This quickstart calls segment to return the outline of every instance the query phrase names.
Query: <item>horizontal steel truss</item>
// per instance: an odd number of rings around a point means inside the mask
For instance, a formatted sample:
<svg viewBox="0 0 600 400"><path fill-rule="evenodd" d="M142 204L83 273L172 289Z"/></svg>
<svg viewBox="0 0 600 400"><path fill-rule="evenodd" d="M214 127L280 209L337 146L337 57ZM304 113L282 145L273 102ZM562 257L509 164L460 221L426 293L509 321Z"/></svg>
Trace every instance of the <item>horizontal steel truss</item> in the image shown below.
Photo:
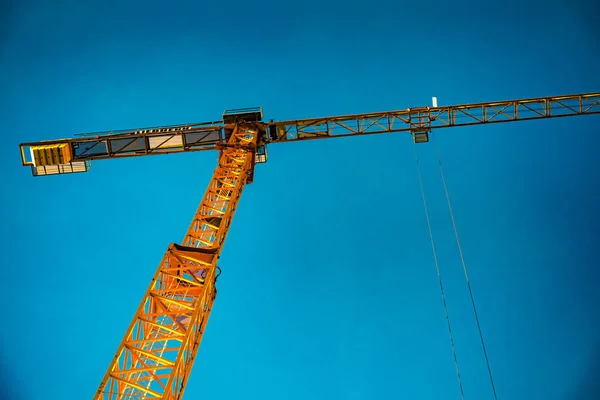
<svg viewBox="0 0 600 400"><path fill-rule="evenodd" d="M550 97L437 107L410 108L406 110L266 123L260 123L261 131L267 133L263 140L268 143L277 143L304 140L363 135L405 131L412 133L440 128L573 116L600 113L600 93L590 93L564 96ZM67 142L71 144L74 161L79 161L209 150L213 150L226 142L227 127L213 123L189 124L163 127L85 134L80 138L55 140L21 144L21 150L23 165L32 165L26 158L28 146Z"/></svg>
<svg viewBox="0 0 600 400"><path fill-rule="evenodd" d="M277 123L277 138L273 141L290 141L345 136L351 136L405 131L412 133L442 128L539 119L600 113L600 93L506 101L438 107L422 107L396 111L302 120Z"/></svg>
<svg viewBox="0 0 600 400"><path fill-rule="evenodd" d="M244 186L253 166L253 156L256 145L257 130L250 126L239 126L233 132L228 144L237 146L224 148L221 152L218 165L202 201L184 238L182 245L171 244L166 252L122 341L95 395L95 399L127 400L140 399L181 399L209 317L216 294L217 261Z"/></svg>

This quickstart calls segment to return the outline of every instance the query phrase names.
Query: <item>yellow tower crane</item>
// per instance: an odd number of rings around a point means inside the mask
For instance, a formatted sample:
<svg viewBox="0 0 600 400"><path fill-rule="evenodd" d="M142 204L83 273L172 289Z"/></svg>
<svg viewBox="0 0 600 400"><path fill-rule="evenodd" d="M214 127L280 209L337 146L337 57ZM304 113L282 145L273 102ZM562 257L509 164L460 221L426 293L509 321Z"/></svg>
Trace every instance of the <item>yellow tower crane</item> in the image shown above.
<svg viewBox="0 0 600 400"><path fill-rule="evenodd" d="M217 263L244 186L253 182L255 164L267 162L267 144L395 132L408 132L416 143L428 142L432 129L594 114L600 113L600 92L571 95L435 107L420 107L394 111L264 123L262 108L250 108L225 111L220 121L83 134L72 138L20 144L22 164L30 167L34 177L88 171L93 160L210 150L219 150L218 165L181 244L169 245L93 399L150 399L181 400L217 293L215 283L220 271Z"/></svg>

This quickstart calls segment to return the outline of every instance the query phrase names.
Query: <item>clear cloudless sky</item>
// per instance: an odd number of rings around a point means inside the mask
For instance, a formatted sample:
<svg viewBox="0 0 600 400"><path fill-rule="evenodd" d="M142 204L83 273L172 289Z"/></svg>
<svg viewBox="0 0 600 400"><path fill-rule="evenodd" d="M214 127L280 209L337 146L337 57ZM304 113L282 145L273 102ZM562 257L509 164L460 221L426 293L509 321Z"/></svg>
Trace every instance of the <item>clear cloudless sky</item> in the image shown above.
<svg viewBox="0 0 600 400"><path fill-rule="evenodd" d="M3 311L0 333L0 398L14 400L91 399L169 242L181 240L216 165L217 152L198 153L95 162L89 173L36 179L20 163L18 143L66 137L82 132L217 120L224 109L263 105L266 118L278 120L429 106L434 95L442 105L599 91L600 10L594 1L386 1L221 2L5 1L0 4L0 91L2 250L0 293ZM268 163L257 167L255 182L245 189L221 259L219 294L184 399L461 399L419 187L412 140L406 133L273 145ZM499 399L589 400L600 398L599 249L600 158L599 116L580 117L441 130L436 133ZM493 399L432 144L417 146L444 282L466 399Z"/></svg>

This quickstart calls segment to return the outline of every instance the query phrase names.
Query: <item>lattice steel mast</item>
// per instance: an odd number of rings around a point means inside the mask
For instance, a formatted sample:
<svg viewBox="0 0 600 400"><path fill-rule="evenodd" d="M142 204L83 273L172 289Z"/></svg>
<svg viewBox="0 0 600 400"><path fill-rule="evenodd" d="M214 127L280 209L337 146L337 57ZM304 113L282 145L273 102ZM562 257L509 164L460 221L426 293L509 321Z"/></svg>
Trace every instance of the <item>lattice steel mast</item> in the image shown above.
<svg viewBox="0 0 600 400"><path fill-rule="evenodd" d="M100 386L96 394L95 399L127 399L150 398L181 399L216 295L217 262L238 202L245 184L251 180L259 128L244 123L233 126L225 147L221 152L218 164L207 190L181 245L171 244L167 250Z"/></svg>

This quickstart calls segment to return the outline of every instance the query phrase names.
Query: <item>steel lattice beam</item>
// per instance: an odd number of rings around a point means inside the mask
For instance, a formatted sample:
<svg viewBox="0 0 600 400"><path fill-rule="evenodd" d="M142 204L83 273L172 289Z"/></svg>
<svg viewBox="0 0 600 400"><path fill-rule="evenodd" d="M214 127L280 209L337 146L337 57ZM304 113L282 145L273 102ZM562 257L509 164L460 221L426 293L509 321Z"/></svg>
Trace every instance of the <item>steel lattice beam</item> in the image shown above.
<svg viewBox="0 0 600 400"><path fill-rule="evenodd" d="M394 111L265 123L260 123L259 141L265 144L397 132L407 132L412 133L425 130L453 127L594 114L600 113L600 93L583 94L436 107L423 107ZM36 175L84 171L89 168L89 161L94 160L212 150L226 143L227 130L232 127L216 122L212 122L83 134L75 138L26 143L20 145L23 165L31 165ZM73 156L73 162L65 165L34 166L27 149L36 146L67 143Z"/></svg>
<svg viewBox="0 0 600 400"><path fill-rule="evenodd" d="M239 125L233 131L227 143L233 146L224 148L221 152L218 165L206 192L181 245L171 244L166 252L122 341L95 396L95 400L125 400L158 398L168 400L181 399L188 378L216 295L217 261L244 186L252 174L258 129L250 125Z"/></svg>

